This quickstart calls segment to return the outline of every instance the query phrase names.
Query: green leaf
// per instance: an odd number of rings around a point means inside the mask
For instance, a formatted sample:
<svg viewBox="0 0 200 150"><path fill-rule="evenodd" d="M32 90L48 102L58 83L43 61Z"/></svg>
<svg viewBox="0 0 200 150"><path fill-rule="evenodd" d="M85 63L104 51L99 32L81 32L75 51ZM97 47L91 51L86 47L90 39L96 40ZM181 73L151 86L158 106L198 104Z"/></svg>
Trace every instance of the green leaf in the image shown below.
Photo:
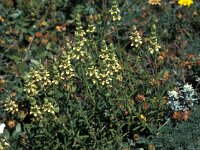
<svg viewBox="0 0 200 150"><path fill-rule="evenodd" d="M17 133L20 133L22 129L21 130L21 125L22 124L18 123L15 130Z"/></svg>
<svg viewBox="0 0 200 150"><path fill-rule="evenodd" d="M40 62L37 60L33 59L29 60L32 61L30 62L38 66L40 65Z"/></svg>
<svg viewBox="0 0 200 150"><path fill-rule="evenodd" d="M52 50L51 45L52 47L52 43L50 41L46 46L47 51L48 50Z"/></svg>
<svg viewBox="0 0 200 150"><path fill-rule="evenodd" d="M141 127L139 126L138 126L134 128L133 131L135 131Z"/></svg>
<svg viewBox="0 0 200 150"><path fill-rule="evenodd" d="M13 55L9 57L10 59L17 63L19 63L20 62L22 58L14 55Z"/></svg>
<svg viewBox="0 0 200 150"><path fill-rule="evenodd" d="M18 12L11 14L10 17L12 17L14 19L18 18L22 13L20 12L22 11L18 11Z"/></svg>
<svg viewBox="0 0 200 150"><path fill-rule="evenodd" d="M55 112L58 113L59 111L59 107L55 107Z"/></svg>
<svg viewBox="0 0 200 150"><path fill-rule="evenodd" d="M10 137L9 131L5 129L3 135L6 140L8 140Z"/></svg>

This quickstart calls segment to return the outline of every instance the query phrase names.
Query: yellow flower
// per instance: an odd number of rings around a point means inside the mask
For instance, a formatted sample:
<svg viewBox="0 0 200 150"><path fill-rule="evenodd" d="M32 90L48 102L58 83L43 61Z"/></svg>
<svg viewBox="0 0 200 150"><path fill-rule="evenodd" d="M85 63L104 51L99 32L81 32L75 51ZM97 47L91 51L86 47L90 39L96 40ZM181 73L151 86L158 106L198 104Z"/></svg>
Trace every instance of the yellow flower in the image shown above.
<svg viewBox="0 0 200 150"><path fill-rule="evenodd" d="M92 33L95 31L96 27L93 25L88 25L88 29L85 31Z"/></svg>
<svg viewBox="0 0 200 150"><path fill-rule="evenodd" d="M39 26L48 26L48 22L47 22L43 20L44 21L39 22Z"/></svg>
<svg viewBox="0 0 200 150"><path fill-rule="evenodd" d="M62 26L58 26L58 24L55 29L59 32L63 31L62 30Z"/></svg>
<svg viewBox="0 0 200 150"><path fill-rule="evenodd" d="M148 3L152 5L160 5L160 0L149 0Z"/></svg>
<svg viewBox="0 0 200 150"><path fill-rule="evenodd" d="M142 45L142 39L139 32L138 32L136 27L134 25L132 28L131 36L129 37L132 42L131 45L132 46L136 47L136 48Z"/></svg>
<svg viewBox="0 0 200 150"><path fill-rule="evenodd" d="M113 5L111 9L109 11L112 17L112 21L114 21L121 20L120 9L119 9L117 4L116 1L113 1Z"/></svg>
<svg viewBox="0 0 200 150"><path fill-rule="evenodd" d="M1 79L0 80L0 84L2 84L6 82L5 80Z"/></svg>
<svg viewBox="0 0 200 150"><path fill-rule="evenodd" d="M183 5L184 6L188 5L189 7L193 2L193 0L179 0L178 3L178 4L182 6Z"/></svg>
<svg viewBox="0 0 200 150"><path fill-rule="evenodd" d="M140 119L146 122L146 118L142 113L140 116Z"/></svg>
<svg viewBox="0 0 200 150"><path fill-rule="evenodd" d="M0 18L0 22L4 22L4 19L1 15Z"/></svg>

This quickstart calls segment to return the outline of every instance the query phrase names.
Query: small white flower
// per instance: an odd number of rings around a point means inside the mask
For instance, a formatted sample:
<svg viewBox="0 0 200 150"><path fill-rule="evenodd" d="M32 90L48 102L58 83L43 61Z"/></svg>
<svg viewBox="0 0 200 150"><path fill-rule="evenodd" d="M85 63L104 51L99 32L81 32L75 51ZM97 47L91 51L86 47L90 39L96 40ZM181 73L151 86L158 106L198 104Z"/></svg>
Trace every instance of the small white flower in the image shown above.
<svg viewBox="0 0 200 150"><path fill-rule="evenodd" d="M168 92L169 97L175 97L173 98L178 99L179 98L178 93L177 91L173 90Z"/></svg>
<svg viewBox="0 0 200 150"><path fill-rule="evenodd" d="M4 124L0 124L0 134L2 134L4 132L5 124L3 123Z"/></svg>
<svg viewBox="0 0 200 150"><path fill-rule="evenodd" d="M194 90L191 84L186 83L183 87L183 92L193 92Z"/></svg>

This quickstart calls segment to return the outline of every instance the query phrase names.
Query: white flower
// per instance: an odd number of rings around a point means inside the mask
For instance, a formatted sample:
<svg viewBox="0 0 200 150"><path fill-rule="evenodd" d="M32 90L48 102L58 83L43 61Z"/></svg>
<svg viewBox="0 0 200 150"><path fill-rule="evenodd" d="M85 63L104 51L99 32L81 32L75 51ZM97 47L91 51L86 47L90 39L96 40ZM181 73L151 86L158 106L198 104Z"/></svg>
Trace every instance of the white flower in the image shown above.
<svg viewBox="0 0 200 150"><path fill-rule="evenodd" d="M0 134L2 134L4 132L5 124L3 123L4 124L0 124Z"/></svg>
<svg viewBox="0 0 200 150"><path fill-rule="evenodd" d="M190 85L187 83L183 86L183 90L181 91L186 92L193 92L194 90L191 84Z"/></svg>
<svg viewBox="0 0 200 150"><path fill-rule="evenodd" d="M168 92L169 97L174 97L176 99L180 98L179 97L177 91L173 90Z"/></svg>

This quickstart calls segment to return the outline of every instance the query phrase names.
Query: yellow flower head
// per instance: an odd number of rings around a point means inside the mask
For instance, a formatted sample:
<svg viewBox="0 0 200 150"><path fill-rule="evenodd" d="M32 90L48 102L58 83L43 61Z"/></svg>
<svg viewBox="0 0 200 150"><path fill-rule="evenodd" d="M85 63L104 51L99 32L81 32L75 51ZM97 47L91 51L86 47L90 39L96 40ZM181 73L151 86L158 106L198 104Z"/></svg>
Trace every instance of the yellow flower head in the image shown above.
<svg viewBox="0 0 200 150"><path fill-rule="evenodd" d="M148 3L152 5L160 5L160 0L149 0Z"/></svg>
<svg viewBox="0 0 200 150"><path fill-rule="evenodd" d="M1 15L0 18L0 22L4 22L4 19Z"/></svg>
<svg viewBox="0 0 200 150"><path fill-rule="evenodd" d="M62 30L62 26L57 25L55 29L59 32L63 31Z"/></svg>
<svg viewBox="0 0 200 150"><path fill-rule="evenodd" d="M184 6L188 5L189 7L193 2L193 0L179 0L178 3L178 4L182 6L183 5Z"/></svg>
<svg viewBox="0 0 200 150"><path fill-rule="evenodd" d="M140 119L146 122L146 118L142 113L140 116Z"/></svg>

